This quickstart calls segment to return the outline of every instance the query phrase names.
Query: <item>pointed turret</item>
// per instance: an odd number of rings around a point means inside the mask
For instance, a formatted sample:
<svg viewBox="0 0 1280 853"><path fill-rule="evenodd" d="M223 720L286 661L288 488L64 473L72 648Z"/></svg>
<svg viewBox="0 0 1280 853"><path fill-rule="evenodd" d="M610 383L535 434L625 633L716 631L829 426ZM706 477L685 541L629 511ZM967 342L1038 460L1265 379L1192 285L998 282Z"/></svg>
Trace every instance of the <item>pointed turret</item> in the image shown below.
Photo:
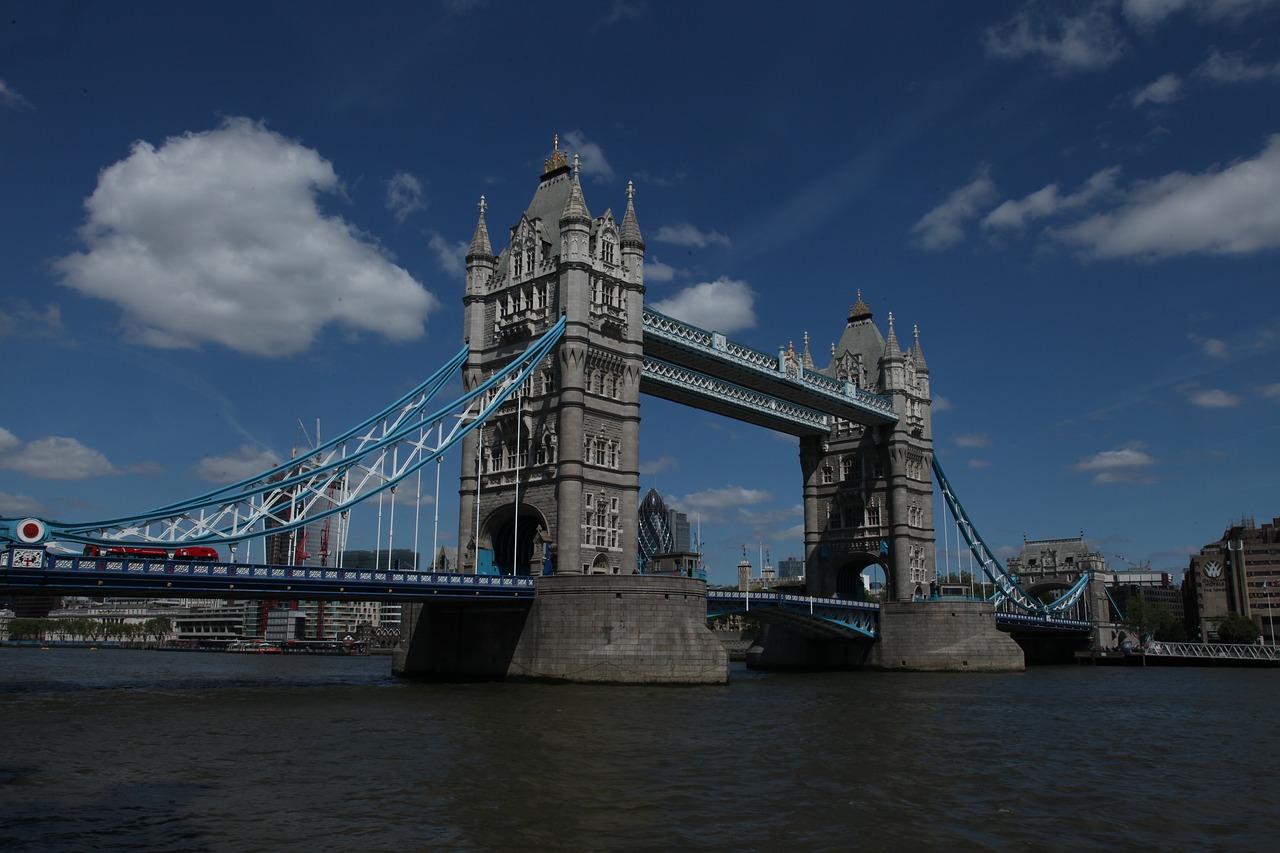
<svg viewBox="0 0 1280 853"><path fill-rule="evenodd" d="M493 276L497 265L492 250L485 218L486 202L482 195L478 206L480 211L477 225L466 259L466 296L476 296L481 294Z"/></svg>
<svg viewBox="0 0 1280 853"><path fill-rule="evenodd" d="M493 258L493 254L485 217L486 203L485 198L482 194L478 207L480 211L478 221L466 259L469 263L475 257Z"/></svg>
<svg viewBox="0 0 1280 853"><path fill-rule="evenodd" d="M893 359L901 359L903 355L894 330L894 321L892 313L888 314L888 334L886 338L884 357L886 360Z"/></svg>
<svg viewBox="0 0 1280 853"><path fill-rule="evenodd" d="M583 196L579 178L580 165L576 154L572 169L572 178L570 190L560 221L562 226L567 222L582 222L590 225L591 217Z"/></svg>
<svg viewBox="0 0 1280 853"><path fill-rule="evenodd" d="M914 338L914 342L911 353L915 366L916 373L929 373L928 368L921 349L918 326L913 326Z"/></svg>
<svg viewBox="0 0 1280 853"><path fill-rule="evenodd" d="M811 354L810 349L809 333L806 331L803 338L804 343L802 357L802 365L806 371L812 371L816 370Z"/></svg>
<svg viewBox="0 0 1280 853"><path fill-rule="evenodd" d="M627 188L627 204L620 231L620 241L624 250L630 246L638 247L642 252L645 247L636 216L633 203L635 191L633 184L629 180Z"/></svg>

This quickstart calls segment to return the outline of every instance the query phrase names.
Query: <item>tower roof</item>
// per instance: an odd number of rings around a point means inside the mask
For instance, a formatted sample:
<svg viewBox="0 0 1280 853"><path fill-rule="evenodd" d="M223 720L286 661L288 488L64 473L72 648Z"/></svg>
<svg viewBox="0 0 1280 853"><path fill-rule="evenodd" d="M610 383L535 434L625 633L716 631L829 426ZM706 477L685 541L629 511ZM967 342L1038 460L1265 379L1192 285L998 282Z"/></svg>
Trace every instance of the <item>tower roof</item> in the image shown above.
<svg viewBox="0 0 1280 853"><path fill-rule="evenodd" d="M928 368L920 346L919 331L918 326L913 326L914 341L911 353L913 360L915 364L915 368L918 373L928 373Z"/></svg>
<svg viewBox="0 0 1280 853"><path fill-rule="evenodd" d="M478 206L480 211L478 221L469 250L467 258L478 257L493 258L493 253L485 219L486 202L484 196L481 196Z"/></svg>
<svg viewBox="0 0 1280 853"><path fill-rule="evenodd" d="M629 180L627 188L627 204L619 234L622 246L636 246L643 250L644 244L634 209L633 201L635 192L633 184Z"/></svg>
<svg viewBox="0 0 1280 853"><path fill-rule="evenodd" d="M591 217L585 203L578 176L579 166L577 155L575 155L569 190L565 205L559 218L560 222L571 221L590 222Z"/></svg>

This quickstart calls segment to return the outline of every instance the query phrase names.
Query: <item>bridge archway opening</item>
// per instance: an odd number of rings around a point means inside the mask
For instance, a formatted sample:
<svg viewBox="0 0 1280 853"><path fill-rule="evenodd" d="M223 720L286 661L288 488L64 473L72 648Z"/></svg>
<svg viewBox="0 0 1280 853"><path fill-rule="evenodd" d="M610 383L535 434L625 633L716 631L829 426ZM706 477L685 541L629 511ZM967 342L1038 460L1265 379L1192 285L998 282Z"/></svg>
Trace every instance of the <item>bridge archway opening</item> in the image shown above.
<svg viewBox="0 0 1280 853"><path fill-rule="evenodd" d="M863 575L868 572L878 572L882 590L887 581L884 569L873 557L869 556L863 559L854 559L846 563L837 570L835 580L835 597L848 600L864 601L868 599L868 589Z"/></svg>
<svg viewBox="0 0 1280 853"><path fill-rule="evenodd" d="M544 562L554 559L554 555L544 555L546 538L547 520L536 507L521 505L518 520L513 507L508 506L494 512L486 524L493 550L493 563L498 574L524 576L551 571Z"/></svg>

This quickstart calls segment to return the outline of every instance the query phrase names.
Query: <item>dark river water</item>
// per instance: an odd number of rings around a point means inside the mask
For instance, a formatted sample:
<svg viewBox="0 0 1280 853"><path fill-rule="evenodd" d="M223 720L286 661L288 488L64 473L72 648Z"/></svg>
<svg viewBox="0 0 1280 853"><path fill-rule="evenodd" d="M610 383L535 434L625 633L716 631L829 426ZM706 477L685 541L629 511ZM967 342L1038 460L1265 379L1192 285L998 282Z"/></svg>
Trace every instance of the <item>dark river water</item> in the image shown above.
<svg viewBox="0 0 1280 853"><path fill-rule="evenodd" d="M431 685L394 680L386 657L321 657L0 648L0 850L327 851L484 850L1280 850L1280 670L1056 667L1013 675L837 674L759 674L736 668L728 686L669 688L511 684Z"/></svg>

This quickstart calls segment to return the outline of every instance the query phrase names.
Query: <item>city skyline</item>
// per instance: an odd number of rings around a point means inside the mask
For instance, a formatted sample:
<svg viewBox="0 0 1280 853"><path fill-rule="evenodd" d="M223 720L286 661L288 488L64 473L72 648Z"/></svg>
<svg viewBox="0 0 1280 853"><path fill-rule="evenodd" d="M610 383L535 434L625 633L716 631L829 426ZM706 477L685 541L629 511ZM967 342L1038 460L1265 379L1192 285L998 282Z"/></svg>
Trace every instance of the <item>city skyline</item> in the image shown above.
<svg viewBox="0 0 1280 853"><path fill-rule="evenodd" d="M625 209L629 181L646 245L646 305L768 353L808 344L820 368L860 294L882 328L919 343L932 373L934 451L990 547L1009 557L1028 539L1083 535L1112 562L1174 571L1239 518L1279 516L1280 309L1275 270L1280 238L1279 3L1259 0L924 4L914 10L824 2L795 10L727 3L618 2L572 13L553 5L452 1L359 8L331 2L186 8L14 2L0 34L0 191L4 196L0 336L10 357L0 427L0 516L82 521L147 510L262 470L374 413L443 363L462 344L462 264L483 197L496 251L529 202L554 139L578 161L591 215ZM741 551L803 556L796 440L652 398L642 400L640 494L653 487L696 528L714 583L733 583ZM457 455L441 467L439 547L456 547ZM370 518L354 520L349 548L388 547ZM431 554L434 480L426 483L417 550ZM410 547L411 510L401 505L394 547ZM956 538L938 527L939 572Z"/></svg>

